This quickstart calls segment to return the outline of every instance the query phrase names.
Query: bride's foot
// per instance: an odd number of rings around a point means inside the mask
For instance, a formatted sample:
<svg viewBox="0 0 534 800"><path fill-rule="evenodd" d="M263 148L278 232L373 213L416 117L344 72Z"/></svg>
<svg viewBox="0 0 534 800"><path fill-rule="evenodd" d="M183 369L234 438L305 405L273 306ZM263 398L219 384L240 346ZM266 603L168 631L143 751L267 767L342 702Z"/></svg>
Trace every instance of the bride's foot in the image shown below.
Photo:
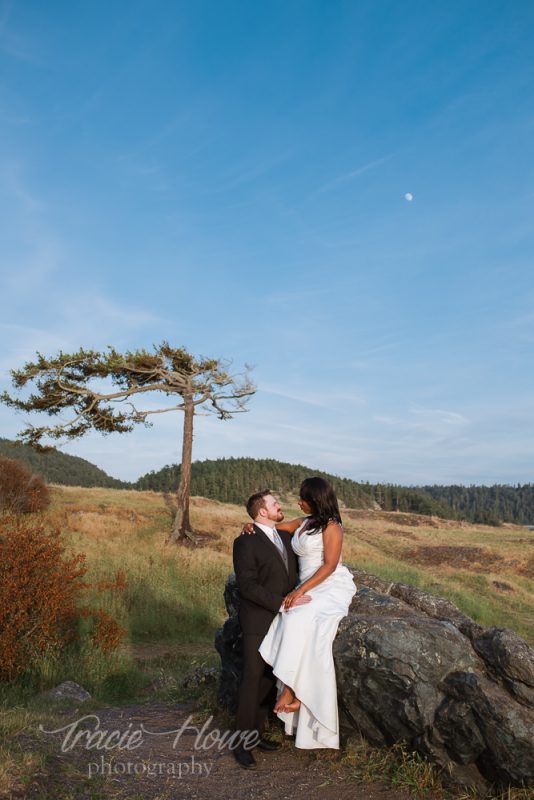
<svg viewBox="0 0 534 800"><path fill-rule="evenodd" d="M301 706L301 702L299 699L295 698L293 701L288 704L286 704L283 710L284 712L289 713L295 712L298 711Z"/></svg>
<svg viewBox="0 0 534 800"><path fill-rule="evenodd" d="M274 712L277 713L285 711L287 705L293 703L295 700L295 694L290 688L286 686L283 690L278 698L274 708Z"/></svg>

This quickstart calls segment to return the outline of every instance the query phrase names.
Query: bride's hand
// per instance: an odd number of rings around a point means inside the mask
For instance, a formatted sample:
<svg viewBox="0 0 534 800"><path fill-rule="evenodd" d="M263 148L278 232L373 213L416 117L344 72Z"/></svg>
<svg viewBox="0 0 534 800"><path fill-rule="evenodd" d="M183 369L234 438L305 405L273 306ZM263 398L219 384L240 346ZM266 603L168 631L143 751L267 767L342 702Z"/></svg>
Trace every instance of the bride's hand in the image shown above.
<svg viewBox="0 0 534 800"><path fill-rule="evenodd" d="M296 589L288 594L284 599L283 604L283 609L286 611L293 607L294 607L306 604L312 600L312 598L310 595L306 594L300 589Z"/></svg>
<svg viewBox="0 0 534 800"><path fill-rule="evenodd" d="M245 534L249 535L254 533L254 528L253 523L249 522L247 522L243 524L242 532L241 530L240 536Z"/></svg>

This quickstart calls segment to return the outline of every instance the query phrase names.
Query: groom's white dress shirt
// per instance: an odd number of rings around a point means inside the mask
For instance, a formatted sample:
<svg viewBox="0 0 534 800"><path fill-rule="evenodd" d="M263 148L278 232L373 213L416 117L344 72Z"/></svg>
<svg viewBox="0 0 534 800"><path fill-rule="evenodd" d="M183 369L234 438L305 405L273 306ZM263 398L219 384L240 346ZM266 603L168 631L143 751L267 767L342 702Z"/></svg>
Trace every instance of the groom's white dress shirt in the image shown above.
<svg viewBox="0 0 534 800"><path fill-rule="evenodd" d="M284 553L284 545L281 538L275 528L270 527L256 522L255 524L266 534L272 543L276 546L282 556Z"/></svg>

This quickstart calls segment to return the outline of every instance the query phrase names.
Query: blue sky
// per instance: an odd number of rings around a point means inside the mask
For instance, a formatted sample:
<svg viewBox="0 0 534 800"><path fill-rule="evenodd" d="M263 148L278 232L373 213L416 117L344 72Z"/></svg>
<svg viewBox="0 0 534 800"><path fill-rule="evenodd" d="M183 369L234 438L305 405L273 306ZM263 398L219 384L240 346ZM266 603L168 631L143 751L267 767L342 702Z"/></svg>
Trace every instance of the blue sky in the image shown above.
<svg viewBox="0 0 534 800"><path fill-rule="evenodd" d="M529 2L294 1L246 2L0 2L0 389L9 387L8 371L41 352L101 347L143 348L166 339L197 354L233 359L236 371L251 362L258 387L248 413L227 421L197 419L194 458L247 455L279 458L358 479L404 483L510 483L534 481L534 56L534 6ZM108 438L92 436L63 448L88 458L112 474L129 479L180 459L181 415L165 415L150 429ZM14 437L24 421L0 405L0 435Z"/></svg>

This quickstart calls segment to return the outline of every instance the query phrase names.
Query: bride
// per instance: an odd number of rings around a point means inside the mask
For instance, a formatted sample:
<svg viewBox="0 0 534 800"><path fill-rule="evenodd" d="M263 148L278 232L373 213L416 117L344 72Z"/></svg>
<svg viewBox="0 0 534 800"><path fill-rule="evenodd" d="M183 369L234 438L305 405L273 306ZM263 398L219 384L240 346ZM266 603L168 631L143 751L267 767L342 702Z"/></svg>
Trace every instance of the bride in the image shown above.
<svg viewBox="0 0 534 800"><path fill-rule="evenodd" d="M260 647L260 655L271 666L278 681L279 694L274 710L284 723L286 734L296 734L295 746L303 749L326 748L339 748L338 714L336 680L332 652L332 645L340 621L346 615L356 589L351 573L341 562L343 532L337 498L331 485L320 476L304 479L300 489L299 506L306 516L304 520L300 519L277 524L277 528L293 533L292 547L299 559L299 585L285 597L282 611L275 617ZM296 600L304 594L311 595L312 601L305 605L295 605Z"/></svg>

